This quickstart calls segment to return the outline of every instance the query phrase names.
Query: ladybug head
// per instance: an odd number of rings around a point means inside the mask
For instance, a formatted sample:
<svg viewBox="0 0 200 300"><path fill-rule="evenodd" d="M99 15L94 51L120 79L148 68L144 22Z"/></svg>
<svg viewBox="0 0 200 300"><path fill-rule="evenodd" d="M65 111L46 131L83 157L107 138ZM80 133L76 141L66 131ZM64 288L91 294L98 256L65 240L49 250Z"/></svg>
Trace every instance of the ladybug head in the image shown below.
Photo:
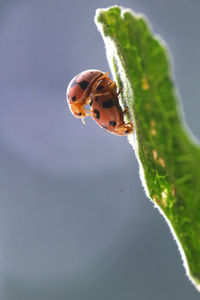
<svg viewBox="0 0 200 300"><path fill-rule="evenodd" d="M73 104L69 105L71 111L73 115L77 118L82 118L86 117L86 111L83 105L79 104Z"/></svg>

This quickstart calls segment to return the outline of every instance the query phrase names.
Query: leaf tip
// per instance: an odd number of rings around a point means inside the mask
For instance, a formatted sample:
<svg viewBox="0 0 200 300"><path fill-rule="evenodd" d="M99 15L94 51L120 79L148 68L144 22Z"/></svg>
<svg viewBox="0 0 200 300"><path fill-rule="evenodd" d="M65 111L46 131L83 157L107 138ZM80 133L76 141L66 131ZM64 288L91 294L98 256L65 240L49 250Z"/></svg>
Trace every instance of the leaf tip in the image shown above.
<svg viewBox="0 0 200 300"><path fill-rule="evenodd" d="M96 9L95 19L95 23L99 22L103 22L102 21L103 16L109 12L109 13L120 14L121 12L121 10L122 8L116 5L112 6L111 6L107 8L100 8Z"/></svg>

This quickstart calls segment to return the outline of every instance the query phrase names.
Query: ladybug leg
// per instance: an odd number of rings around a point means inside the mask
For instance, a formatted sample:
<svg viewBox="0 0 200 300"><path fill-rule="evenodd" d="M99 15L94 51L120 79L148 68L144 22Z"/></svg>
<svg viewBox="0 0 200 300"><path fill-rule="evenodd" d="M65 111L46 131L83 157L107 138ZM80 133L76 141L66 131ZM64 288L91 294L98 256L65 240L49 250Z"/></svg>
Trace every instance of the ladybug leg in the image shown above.
<svg viewBox="0 0 200 300"><path fill-rule="evenodd" d="M109 72L107 72L107 73L99 77L96 81L92 87L92 94L93 94L97 87L102 81L105 77L108 81L109 82L111 82L111 86L113 82L109 77L108 79ZM103 94L102 92L101 96Z"/></svg>
<svg viewBox="0 0 200 300"><path fill-rule="evenodd" d="M87 112L86 116L90 116L93 120L95 120L94 115L94 114L93 110L87 109L88 113Z"/></svg>
<svg viewBox="0 0 200 300"><path fill-rule="evenodd" d="M97 80L95 84L93 85L91 94L94 94L94 92L99 84L99 81L100 83L102 76L101 78Z"/></svg>
<svg viewBox="0 0 200 300"><path fill-rule="evenodd" d="M93 90L95 90L97 86L98 86L100 81L102 81L102 79L106 78L110 80L112 79L108 78L109 72L107 72L107 73L99 77L96 81L96 82L93 87Z"/></svg>
<svg viewBox="0 0 200 300"><path fill-rule="evenodd" d="M94 119L92 112L90 109L85 109L84 107L84 117L82 112L82 117L80 117L84 125L85 125L85 121L84 118L88 116L90 116Z"/></svg>
<svg viewBox="0 0 200 300"><path fill-rule="evenodd" d="M120 93L121 93L122 89L123 88L120 88L117 94L118 97Z"/></svg>
<svg viewBox="0 0 200 300"><path fill-rule="evenodd" d="M93 120L95 120L93 114L93 112L91 110L90 112L86 114L86 116L90 116Z"/></svg>
<svg viewBox="0 0 200 300"><path fill-rule="evenodd" d="M94 119L93 112L92 111L88 109L87 111L88 111L86 115L86 117L89 116L93 119Z"/></svg>
<svg viewBox="0 0 200 300"><path fill-rule="evenodd" d="M88 111L85 115L85 116L81 118L82 121L85 126L85 122L84 118L88 116L91 116L93 120L94 118L91 110L87 109L85 110Z"/></svg>
<svg viewBox="0 0 200 300"><path fill-rule="evenodd" d="M125 123L125 125L131 127L133 130L133 123L131 122L127 122L129 123Z"/></svg>
<svg viewBox="0 0 200 300"><path fill-rule="evenodd" d="M133 132L133 125L130 121L129 123L124 123L119 126L116 128L115 129L113 132L114 134L119 135L127 135Z"/></svg>
<svg viewBox="0 0 200 300"><path fill-rule="evenodd" d="M129 113L129 109L130 108L126 107L123 112L123 115L127 113L128 111Z"/></svg>
<svg viewBox="0 0 200 300"><path fill-rule="evenodd" d="M101 96L104 95L102 96L106 95L110 95L110 92L105 92L103 93L95 93L94 95L95 97L100 96ZM88 102L88 104L89 104L89 103Z"/></svg>

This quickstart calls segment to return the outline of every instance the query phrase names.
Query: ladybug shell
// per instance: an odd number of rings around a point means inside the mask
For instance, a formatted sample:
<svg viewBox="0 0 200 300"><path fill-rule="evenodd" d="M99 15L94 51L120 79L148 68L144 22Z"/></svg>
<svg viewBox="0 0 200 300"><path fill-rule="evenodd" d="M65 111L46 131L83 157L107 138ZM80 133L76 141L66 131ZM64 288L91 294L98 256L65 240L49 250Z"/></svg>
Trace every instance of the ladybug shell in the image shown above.
<svg viewBox="0 0 200 300"><path fill-rule="evenodd" d="M92 70L87 70L80 73L72 79L68 86L66 94L67 99L69 104L84 103L86 100L90 95L93 84L95 83L98 78L105 74L101 71L97 70L90 69Z"/></svg>
<svg viewBox="0 0 200 300"><path fill-rule="evenodd" d="M124 124L123 113L123 112L119 104L118 96L113 94L114 93L106 93L108 94L103 94L99 96L93 96L90 104L92 111L94 119L100 127L101 127L107 130L112 133L114 133L115 129L119 127L120 125Z"/></svg>

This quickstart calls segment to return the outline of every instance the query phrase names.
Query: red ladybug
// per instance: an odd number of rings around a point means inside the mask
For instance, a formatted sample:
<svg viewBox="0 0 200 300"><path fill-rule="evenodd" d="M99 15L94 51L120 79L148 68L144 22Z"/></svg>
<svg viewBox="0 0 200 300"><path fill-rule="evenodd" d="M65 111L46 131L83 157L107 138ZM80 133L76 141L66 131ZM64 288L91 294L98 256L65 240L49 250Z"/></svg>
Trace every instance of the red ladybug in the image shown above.
<svg viewBox="0 0 200 300"><path fill-rule="evenodd" d="M108 94L103 94L98 96L94 95L92 98L91 107L91 111L93 119L96 121L99 126L112 133L118 135L126 135L132 132L133 130L133 124L131 123L125 123L124 120L124 114L126 110L123 112L119 104L118 97L116 97L111 93L106 93Z"/></svg>
<svg viewBox="0 0 200 300"><path fill-rule="evenodd" d="M87 112L84 106L90 103L91 95L92 88L98 79L105 75L104 73L98 70L88 70L80 73L72 79L68 86L66 94L69 106L72 113L75 117L80 118L86 117Z"/></svg>
<svg viewBox="0 0 200 300"><path fill-rule="evenodd" d="M96 70L88 70L81 73L74 78L70 83L67 89L67 97L69 106L72 113L75 117L79 118L83 118L89 115L96 121L98 125L111 133L118 135L127 135L133 131L133 124L129 122L130 123L125 123L124 119L124 115L128 110L123 111L119 103L117 88L116 83L109 78L108 77L108 73L104 73L100 71ZM87 105L90 104L90 109L88 113L84 106Z"/></svg>

